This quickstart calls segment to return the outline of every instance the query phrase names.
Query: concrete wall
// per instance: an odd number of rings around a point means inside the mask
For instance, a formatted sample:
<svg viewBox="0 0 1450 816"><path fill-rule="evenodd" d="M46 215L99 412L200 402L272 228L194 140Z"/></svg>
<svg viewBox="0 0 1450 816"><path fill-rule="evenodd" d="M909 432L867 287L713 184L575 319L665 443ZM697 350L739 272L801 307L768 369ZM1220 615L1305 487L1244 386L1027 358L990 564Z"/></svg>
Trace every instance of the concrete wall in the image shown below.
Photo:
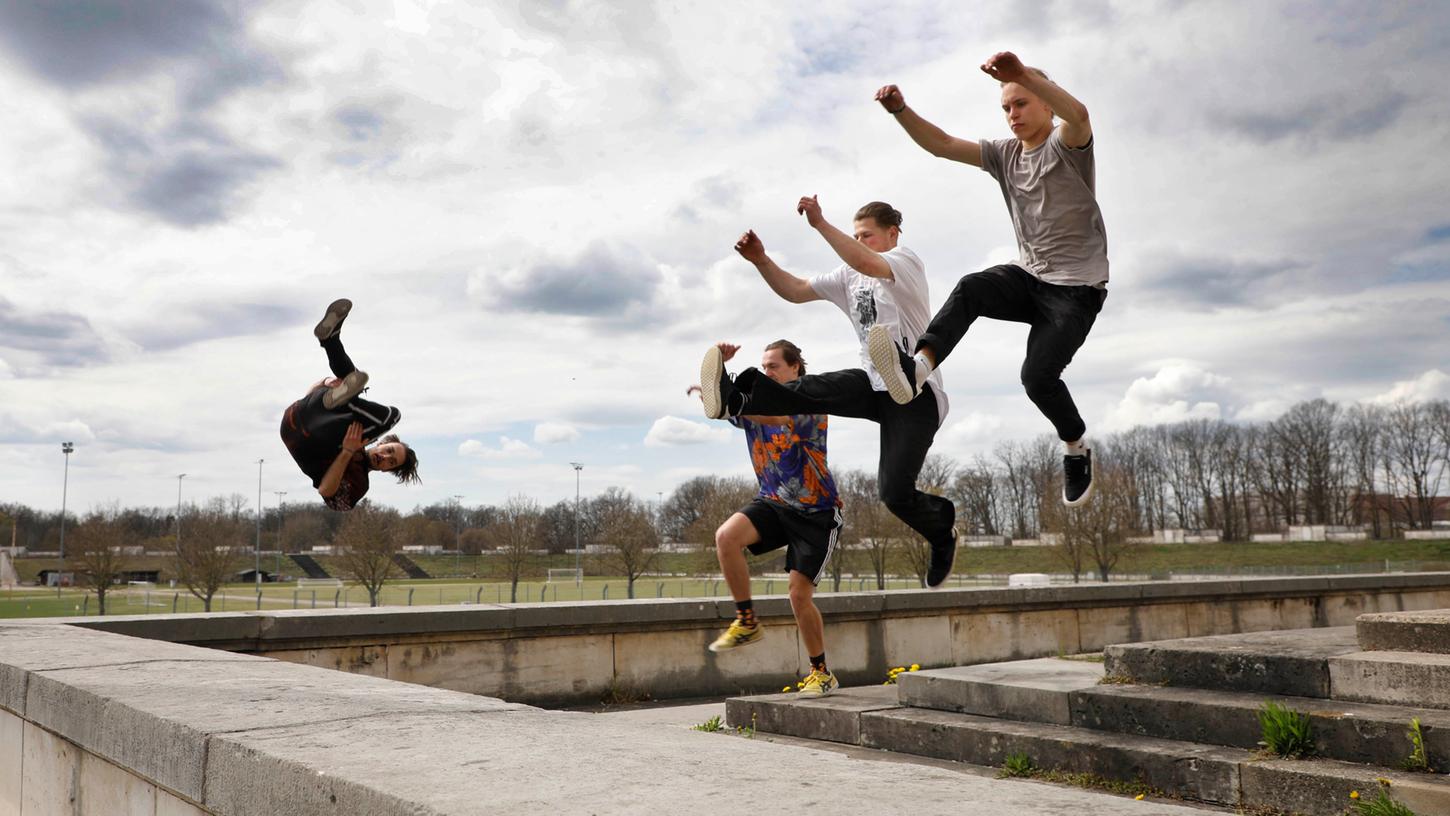
<svg viewBox="0 0 1450 816"><path fill-rule="evenodd" d="M809 669L784 597L757 599L756 608L769 630L763 643L718 656L705 648L734 614L732 603L713 599L358 609L93 618L71 621L95 629L256 655L347 672L535 704L593 703L607 694L669 698L775 691ZM1099 650L1110 644L1251 631L1349 625L1359 613L1450 608L1450 572L1183 582L1153 582L1009 589L976 589L827 594L817 599L826 620L827 654L834 671L849 685L880 683L893 665L949 666Z"/></svg>

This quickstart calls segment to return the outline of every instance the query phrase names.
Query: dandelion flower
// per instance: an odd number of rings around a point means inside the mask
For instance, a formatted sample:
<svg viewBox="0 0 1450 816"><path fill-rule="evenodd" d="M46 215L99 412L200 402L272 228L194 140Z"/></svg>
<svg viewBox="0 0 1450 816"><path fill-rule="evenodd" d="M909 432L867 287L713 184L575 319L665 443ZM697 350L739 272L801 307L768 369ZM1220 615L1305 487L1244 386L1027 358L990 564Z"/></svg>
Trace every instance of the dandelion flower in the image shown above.
<svg viewBox="0 0 1450 816"><path fill-rule="evenodd" d="M909 668L910 671L917 671L921 668L919 664L913 663Z"/></svg>
<svg viewBox="0 0 1450 816"><path fill-rule="evenodd" d="M1352 790L1348 796L1352 799L1359 799L1361 794L1356 790Z"/></svg>
<svg viewBox="0 0 1450 816"><path fill-rule="evenodd" d="M1145 798L1145 794L1141 793L1134 797L1136 801L1140 801L1144 799Z"/></svg>
<svg viewBox="0 0 1450 816"><path fill-rule="evenodd" d="M792 689L791 688L788 684L787 686L783 687L782 692L788 692Z"/></svg>

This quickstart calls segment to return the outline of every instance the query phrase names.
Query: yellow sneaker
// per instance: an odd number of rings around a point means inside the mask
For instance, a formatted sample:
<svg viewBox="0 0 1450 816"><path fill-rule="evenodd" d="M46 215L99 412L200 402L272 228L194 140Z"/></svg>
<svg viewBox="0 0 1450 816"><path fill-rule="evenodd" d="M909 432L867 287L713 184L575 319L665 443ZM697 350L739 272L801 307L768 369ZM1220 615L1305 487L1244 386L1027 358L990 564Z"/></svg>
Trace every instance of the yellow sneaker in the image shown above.
<svg viewBox="0 0 1450 816"><path fill-rule="evenodd" d="M839 688L839 683L836 677L828 672L813 669L810 674L799 684L798 696L824 696Z"/></svg>
<svg viewBox="0 0 1450 816"><path fill-rule="evenodd" d="M721 652L756 643L764 638L764 626L758 623L754 626L746 627L738 618L731 623L728 629L707 647L713 652Z"/></svg>

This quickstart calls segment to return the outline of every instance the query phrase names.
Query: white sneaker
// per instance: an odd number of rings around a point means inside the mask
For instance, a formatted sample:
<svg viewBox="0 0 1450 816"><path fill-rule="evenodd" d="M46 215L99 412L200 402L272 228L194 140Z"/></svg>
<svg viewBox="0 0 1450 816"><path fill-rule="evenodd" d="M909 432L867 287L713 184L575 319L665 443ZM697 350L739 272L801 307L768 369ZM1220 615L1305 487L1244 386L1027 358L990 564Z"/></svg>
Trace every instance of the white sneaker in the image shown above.
<svg viewBox="0 0 1450 816"><path fill-rule="evenodd" d="M700 371L700 385L704 412L707 418L720 419L726 414L721 384L724 373L724 365L722 352L717 346L711 346L707 350L702 360Z"/></svg>
<svg viewBox="0 0 1450 816"><path fill-rule="evenodd" d="M868 356L884 383L890 396L897 404L908 404L921 392L921 381L925 378L919 374L917 361L898 346L885 326L878 324L868 329L867 342Z"/></svg>

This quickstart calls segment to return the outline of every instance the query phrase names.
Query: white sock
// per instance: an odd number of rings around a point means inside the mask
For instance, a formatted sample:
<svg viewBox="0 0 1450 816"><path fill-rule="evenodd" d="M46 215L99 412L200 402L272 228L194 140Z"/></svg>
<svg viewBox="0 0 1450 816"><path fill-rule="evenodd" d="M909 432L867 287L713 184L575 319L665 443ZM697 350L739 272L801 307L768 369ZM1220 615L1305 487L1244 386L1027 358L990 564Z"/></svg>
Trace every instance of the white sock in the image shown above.
<svg viewBox="0 0 1450 816"><path fill-rule="evenodd" d="M931 363L924 354L918 352L913 358L915 365L914 379L919 388L923 382L924 383L933 370Z"/></svg>
<svg viewBox="0 0 1450 816"><path fill-rule="evenodd" d="M1066 451L1067 455L1074 456L1086 456L1088 449L1081 438L1076 442L1069 442L1065 443Z"/></svg>

